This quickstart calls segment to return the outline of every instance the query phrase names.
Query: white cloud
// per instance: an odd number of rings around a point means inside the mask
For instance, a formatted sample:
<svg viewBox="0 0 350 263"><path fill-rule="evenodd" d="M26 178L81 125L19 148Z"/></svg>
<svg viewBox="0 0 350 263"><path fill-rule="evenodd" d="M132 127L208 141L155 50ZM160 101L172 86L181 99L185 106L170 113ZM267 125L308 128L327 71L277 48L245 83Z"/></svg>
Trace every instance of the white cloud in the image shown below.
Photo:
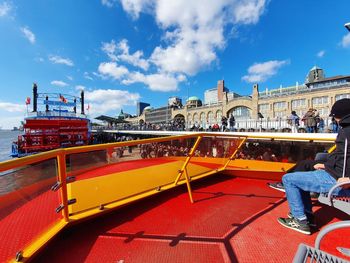
<svg viewBox="0 0 350 263"><path fill-rule="evenodd" d="M234 23L251 24L256 24L259 20L260 16L264 13L267 2L266 0L246 0L244 1L235 1L239 3L238 4L233 6Z"/></svg>
<svg viewBox="0 0 350 263"><path fill-rule="evenodd" d="M163 28L168 30L165 33L165 39L169 41L169 45L165 47L161 46L156 47L151 57L152 62L163 71L170 72L180 72L189 75L194 75L203 68L208 66L217 59L216 50L221 49L225 46L225 39L223 35L225 14L224 9L226 5L223 0L215 1L207 0L203 2L189 2L184 0L178 1L164 1L162 0L157 3L156 15L157 21Z"/></svg>
<svg viewBox="0 0 350 263"><path fill-rule="evenodd" d="M25 104L25 103L23 100L23 104L12 103L8 102L0 102L0 110L13 113L14 112L24 112L26 107Z"/></svg>
<svg viewBox="0 0 350 263"><path fill-rule="evenodd" d="M86 90L86 87L82 85L77 85L76 84L75 89L79 91Z"/></svg>
<svg viewBox="0 0 350 263"><path fill-rule="evenodd" d="M18 113L9 115L8 113L4 114L1 114L0 112L0 127L2 127L4 129L11 129L14 127L19 127L21 123L22 120L23 122L24 114L24 110L19 116Z"/></svg>
<svg viewBox="0 0 350 263"><path fill-rule="evenodd" d="M0 3L0 17L6 16L10 11L11 11L12 7L9 3L5 1L6 2Z"/></svg>
<svg viewBox="0 0 350 263"><path fill-rule="evenodd" d="M175 1L161 0L154 0L150 1L142 0L122 0L122 5L125 11L129 13L134 19L138 18L141 12L153 14L159 26L165 31L164 38L167 42L167 45L157 46L154 50L151 56L150 61L156 65L160 71L175 73L182 73L188 75L194 75L204 68L210 66L217 58L216 51L225 47L226 43L224 35L224 28L229 24L254 24L258 22L260 17L263 13L267 4L265 0L207 0L197 1L179 0Z"/></svg>
<svg viewBox="0 0 350 263"><path fill-rule="evenodd" d="M116 61L118 60L116 55L115 54L115 53L117 49L117 47L114 40L113 40L109 43L105 43L103 42L102 44L102 48L101 48L103 52L105 52L112 61Z"/></svg>
<svg viewBox="0 0 350 263"><path fill-rule="evenodd" d="M62 87L64 87L68 86L68 84L62 81L58 80L53 80L52 82L51 80L51 85Z"/></svg>
<svg viewBox="0 0 350 263"><path fill-rule="evenodd" d="M111 77L127 85L134 83L143 83L155 91L173 91L178 89L178 84L187 80L187 76L192 76L204 69L209 67L218 59L217 52L225 48L227 39L224 35L225 30L228 25L233 25L237 31L238 25L256 24L265 10L268 0L204 0L198 1L178 0L174 1L164 0L121 0L122 7L134 19L138 19L141 13L146 13L153 16L159 28L163 30L162 43L155 47L149 58L145 58L141 49L131 54L128 42L125 38L118 43L113 40L108 43L103 43L101 48L112 61L99 64L98 71L101 77ZM146 74L126 68L126 64L148 71L151 64L156 67L152 73ZM114 2L108 1L103 1L103 5L113 6Z"/></svg>
<svg viewBox="0 0 350 263"><path fill-rule="evenodd" d="M137 93L130 93L129 91L121 90L115 90L109 89L105 90L101 89L90 91L85 91L85 96L86 100L90 105L90 112L93 114L100 114L105 113L111 111L115 111L122 108L123 106L130 105L135 105L138 100L140 99L140 95Z"/></svg>
<svg viewBox="0 0 350 263"><path fill-rule="evenodd" d="M106 6L110 8L114 6L116 2L116 0L101 0L102 5Z"/></svg>
<svg viewBox="0 0 350 263"><path fill-rule="evenodd" d="M267 62L259 63L255 63L251 66L248 69L248 75L243 76L242 79L243 80L250 83L260 82L264 82L265 81L269 78L275 75L281 67L290 63L290 61L288 60L279 61L277 60L272 60Z"/></svg>
<svg viewBox="0 0 350 263"><path fill-rule="evenodd" d="M98 68L99 73L100 73L105 76L111 77L114 79L118 80L129 73L128 69L126 67L122 66L118 66L116 62L103 62L105 63L101 63Z"/></svg>
<svg viewBox="0 0 350 263"><path fill-rule="evenodd" d="M84 78L89 80L93 80L93 79L88 72L84 72Z"/></svg>
<svg viewBox="0 0 350 263"><path fill-rule="evenodd" d="M129 54L129 48L128 43L126 39L124 39L118 43L118 50L122 53L117 57L122 61L128 63L136 67L142 68L144 70L148 70L149 66L149 62L141 57L143 57L143 52L139 50L132 54Z"/></svg>
<svg viewBox="0 0 350 263"><path fill-rule="evenodd" d="M34 33L27 27L22 27L21 30L24 35L29 41L32 44L34 44L36 39Z"/></svg>
<svg viewBox="0 0 350 263"><path fill-rule="evenodd" d="M0 101L0 127L4 128L5 129L11 129L16 126L17 127L19 126L21 121L23 120L26 110L25 102L23 98L23 103L21 104L9 102L4 102Z"/></svg>
<svg viewBox="0 0 350 263"><path fill-rule="evenodd" d="M344 36L341 42L341 46L345 48L346 48L350 47L350 33L348 33L348 34Z"/></svg>
<svg viewBox="0 0 350 263"><path fill-rule="evenodd" d="M127 78L122 81L123 84L127 85L135 83L142 83L148 86L150 90L154 91L158 91L165 92L174 91L178 90L178 82L181 82L182 77L180 77L180 80L172 75L170 74L160 74L160 73L145 75L139 72L134 72L129 74Z"/></svg>
<svg viewBox="0 0 350 263"><path fill-rule="evenodd" d="M55 55L50 55L49 58L50 61L55 64L63 64L69 66L74 66L74 64L72 60L68 58L63 58L59 56Z"/></svg>
<svg viewBox="0 0 350 263"><path fill-rule="evenodd" d="M145 59L141 57L143 57L143 52L139 50L132 54L129 53L129 47L128 42L126 39L122 39L117 45L113 39L110 43L102 43L102 51L104 51L112 61L121 61L136 67L138 67L144 70L148 70L149 66L149 62Z"/></svg>
<svg viewBox="0 0 350 263"><path fill-rule="evenodd" d="M140 12L144 11L147 6L151 6L156 1L152 0L121 0L122 5L124 10L130 14L134 19L137 19L139 16Z"/></svg>
<svg viewBox="0 0 350 263"><path fill-rule="evenodd" d="M187 77L185 75L181 74L177 76L177 80L180 82L182 82L187 81Z"/></svg>
<svg viewBox="0 0 350 263"><path fill-rule="evenodd" d="M317 53L317 57L322 58L324 57L326 51L324 50L322 50Z"/></svg>

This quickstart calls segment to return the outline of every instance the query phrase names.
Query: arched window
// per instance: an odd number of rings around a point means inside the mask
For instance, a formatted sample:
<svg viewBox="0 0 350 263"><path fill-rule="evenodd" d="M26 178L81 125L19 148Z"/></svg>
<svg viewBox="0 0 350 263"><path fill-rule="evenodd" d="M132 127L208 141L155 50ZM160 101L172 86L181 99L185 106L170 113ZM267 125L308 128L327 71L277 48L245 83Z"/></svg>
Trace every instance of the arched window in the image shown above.
<svg viewBox="0 0 350 263"><path fill-rule="evenodd" d="M246 107L242 106L240 106L233 109L233 114L235 118L242 118L249 119L251 116L250 109Z"/></svg>
<svg viewBox="0 0 350 263"><path fill-rule="evenodd" d="M202 126L205 130L207 128L206 125L206 121L205 114L203 111L200 115L200 120L201 128Z"/></svg>
<svg viewBox="0 0 350 263"><path fill-rule="evenodd" d="M199 117L198 113L195 113L193 116L193 120L194 124L199 125Z"/></svg>
<svg viewBox="0 0 350 263"><path fill-rule="evenodd" d="M189 129L192 125L192 116L193 115L189 114L187 116L187 127L189 127Z"/></svg>
<svg viewBox="0 0 350 263"><path fill-rule="evenodd" d="M223 111L219 110L216 112L216 123L221 124L222 112Z"/></svg>
<svg viewBox="0 0 350 263"><path fill-rule="evenodd" d="M210 126L211 124L211 126L215 123L214 116L213 112L209 111L211 112L208 112L208 122Z"/></svg>

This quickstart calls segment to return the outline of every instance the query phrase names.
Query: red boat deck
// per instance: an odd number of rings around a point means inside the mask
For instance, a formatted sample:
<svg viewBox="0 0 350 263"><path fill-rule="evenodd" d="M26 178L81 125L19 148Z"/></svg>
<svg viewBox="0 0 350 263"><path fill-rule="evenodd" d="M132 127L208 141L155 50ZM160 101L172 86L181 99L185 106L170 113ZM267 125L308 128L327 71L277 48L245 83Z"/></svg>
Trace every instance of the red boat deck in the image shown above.
<svg viewBox="0 0 350 263"><path fill-rule="evenodd" d="M236 178L220 174L193 183L193 195L195 203L191 205L185 186L179 187L140 201L100 217L95 218L64 230L33 260L37 262L173 262L291 262L300 243L305 243L313 246L318 231L309 236L292 231L281 226L276 220L278 216L286 216L288 212L288 206L283 193L268 188L264 180ZM335 246L349 246L349 241L347 237L350 233L343 230L340 232L334 231L328 235L322 243L322 248L335 255L342 256L336 251ZM316 202L315 207L318 226L322 227L330 222L347 219L345 215L329 207L321 206Z"/></svg>

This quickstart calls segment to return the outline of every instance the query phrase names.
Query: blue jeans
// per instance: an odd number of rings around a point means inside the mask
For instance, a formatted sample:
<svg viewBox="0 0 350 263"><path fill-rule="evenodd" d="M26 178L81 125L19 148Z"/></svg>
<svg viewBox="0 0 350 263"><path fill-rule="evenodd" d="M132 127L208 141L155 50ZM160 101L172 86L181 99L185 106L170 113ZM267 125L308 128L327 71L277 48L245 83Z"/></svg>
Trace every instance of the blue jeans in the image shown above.
<svg viewBox="0 0 350 263"><path fill-rule="evenodd" d="M306 219L306 214L312 214L312 205L311 201L310 192L323 193L327 192L336 184L336 180L329 174L324 170L316 170L314 171L301 172L287 173L282 177L282 181L285 189L290 211L294 217L300 220Z"/></svg>
<svg viewBox="0 0 350 263"><path fill-rule="evenodd" d="M307 133L314 133L314 127L310 126L307 126Z"/></svg>

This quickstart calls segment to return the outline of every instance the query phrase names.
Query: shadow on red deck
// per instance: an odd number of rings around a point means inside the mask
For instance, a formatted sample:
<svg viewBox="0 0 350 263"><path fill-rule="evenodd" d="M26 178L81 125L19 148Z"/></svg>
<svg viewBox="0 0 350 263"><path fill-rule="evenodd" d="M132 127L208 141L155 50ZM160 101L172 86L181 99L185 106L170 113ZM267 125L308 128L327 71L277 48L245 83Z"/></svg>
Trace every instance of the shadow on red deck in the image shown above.
<svg viewBox="0 0 350 263"><path fill-rule="evenodd" d="M110 213L65 230L55 238L43 252L36 257L35 262L117 262L121 260L128 262L291 262L300 242L312 245L317 234L308 236L283 228L276 221L277 216L284 216L289 212L283 193L271 189L266 186L267 181L263 180L235 178L221 174L193 183L195 204L190 204L185 187L176 188L133 204ZM346 218L344 215L328 207L316 207L320 226L335 220ZM333 242L344 244L346 240L344 236L340 236L334 233L324 243L325 247L334 246ZM332 253L337 253L333 248Z"/></svg>

